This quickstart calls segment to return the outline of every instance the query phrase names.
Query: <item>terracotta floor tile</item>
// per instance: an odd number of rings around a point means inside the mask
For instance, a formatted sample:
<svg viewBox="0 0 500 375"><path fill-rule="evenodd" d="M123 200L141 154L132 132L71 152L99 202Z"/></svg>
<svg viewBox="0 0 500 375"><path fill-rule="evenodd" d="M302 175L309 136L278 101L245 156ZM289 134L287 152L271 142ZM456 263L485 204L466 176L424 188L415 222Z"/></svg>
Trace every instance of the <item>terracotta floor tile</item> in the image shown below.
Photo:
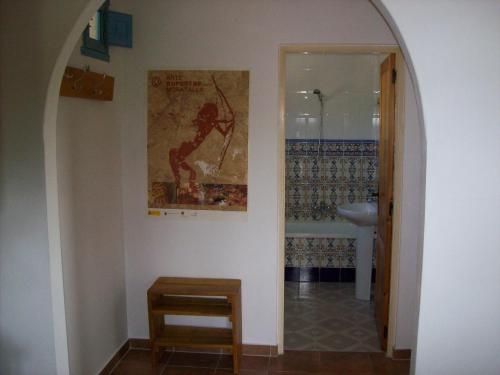
<svg viewBox="0 0 500 375"><path fill-rule="evenodd" d="M286 351L284 355L274 358L250 356L242 356L240 375L376 375L409 375L410 361L394 361L385 357L383 353L314 352L306 351ZM232 357L228 355L221 355L177 352L173 353L166 353L154 371L150 363L150 350L130 350L124 357L111 374L113 375L232 375ZM167 355L171 355L167 365Z"/></svg>
<svg viewBox="0 0 500 375"><path fill-rule="evenodd" d="M242 356L240 367L241 370L247 370L264 371L268 370L270 361L269 357L247 356Z"/></svg>
<svg viewBox="0 0 500 375"><path fill-rule="evenodd" d="M240 371L239 375L268 375L268 374L267 370L261 370L263 371L257 370L240 370ZM232 370L224 369L219 369L213 374L216 375L231 375L233 374ZM286 375L286 373L281 373L281 375Z"/></svg>
<svg viewBox="0 0 500 375"><path fill-rule="evenodd" d="M159 375L163 374L163 370L165 369L165 364L160 365L153 369L152 370L151 364L147 363L127 362L120 362L111 373L113 375Z"/></svg>
<svg viewBox="0 0 500 375"><path fill-rule="evenodd" d="M186 352L174 352L171 357L168 363L168 366L185 366L194 367L211 368L215 369L217 365L220 355L218 354L191 353Z"/></svg>
<svg viewBox="0 0 500 375"><path fill-rule="evenodd" d="M355 353L333 352L320 352L320 371L327 371L332 374L355 375L373 374L373 368L371 358L369 353Z"/></svg>
<svg viewBox="0 0 500 375"><path fill-rule="evenodd" d="M315 373L319 372L319 359L320 357L319 352L295 351L286 351L283 355L276 357L270 358L269 369L271 371L291 371Z"/></svg>
<svg viewBox="0 0 500 375"><path fill-rule="evenodd" d="M244 355L241 359L240 366L240 370L253 370L266 371L269 366L269 357L255 356L248 356ZM217 368L220 369L232 369L233 365L232 356L227 355L223 355L220 359Z"/></svg>
<svg viewBox="0 0 500 375"><path fill-rule="evenodd" d="M130 349L125 355L122 359L122 362L138 362L142 363L151 361L151 352L148 350L138 350Z"/></svg>
<svg viewBox="0 0 500 375"><path fill-rule="evenodd" d="M215 370L213 369L206 368L186 367L166 367L164 371L161 375L213 375ZM138 373L137 375L143 375L139 373Z"/></svg>
<svg viewBox="0 0 500 375"><path fill-rule="evenodd" d="M269 374L268 370L248 370L244 369L246 370L240 370L240 374L238 375L267 375Z"/></svg>
<svg viewBox="0 0 500 375"><path fill-rule="evenodd" d="M379 354L371 353L370 357L371 359L374 372L375 375L405 375L409 374L410 368L410 361L395 361L389 358L386 358L384 354L382 353Z"/></svg>
<svg viewBox="0 0 500 375"><path fill-rule="evenodd" d="M122 361L124 362L147 363L151 362L151 350L130 349L123 358ZM168 359L171 354L171 352L162 351L159 359L159 363L167 363Z"/></svg>

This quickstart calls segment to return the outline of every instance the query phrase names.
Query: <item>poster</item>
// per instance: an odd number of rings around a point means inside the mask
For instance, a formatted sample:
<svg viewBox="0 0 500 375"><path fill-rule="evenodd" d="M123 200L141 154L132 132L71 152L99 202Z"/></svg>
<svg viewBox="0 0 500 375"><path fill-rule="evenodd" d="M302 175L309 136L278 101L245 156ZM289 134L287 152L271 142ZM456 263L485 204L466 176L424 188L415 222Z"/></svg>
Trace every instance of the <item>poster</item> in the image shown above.
<svg viewBox="0 0 500 375"><path fill-rule="evenodd" d="M148 208L165 209L171 208L184 209L225 210L247 211L248 128L249 71L169 70L148 71L147 81L147 106Z"/></svg>

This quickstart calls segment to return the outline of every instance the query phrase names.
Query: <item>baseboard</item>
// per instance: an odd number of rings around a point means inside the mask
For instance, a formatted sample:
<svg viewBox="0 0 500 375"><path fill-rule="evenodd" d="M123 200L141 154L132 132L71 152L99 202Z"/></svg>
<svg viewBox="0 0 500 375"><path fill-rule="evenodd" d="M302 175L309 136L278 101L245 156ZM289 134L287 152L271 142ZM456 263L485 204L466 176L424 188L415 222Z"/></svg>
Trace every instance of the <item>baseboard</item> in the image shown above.
<svg viewBox="0 0 500 375"><path fill-rule="evenodd" d="M265 356L276 357L278 354L278 349L276 345L265 345L247 344L243 344L242 347L242 351L243 355L254 356Z"/></svg>
<svg viewBox="0 0 500 375"><path fill-rule="evenodd" d="M99 375L109 375L114 368L123 356L126 354L130 347L130 340L127 340L118 350L111 358L101 371L100 370Z"/></svg>
<svg viewBox="0 0 500 375"><path fill-rule="evenodd" d="M149 339L142 339L132 338L128 340L129 342L129 347L132 349L150 349L150 343Z"/></svg>
<svg viewBox="0 0 500 375"><path fill-rule="evenodd" d="M150 343L149 339L130 338L126 341L111 358L110 360L99 373L98 375L109 375L121 358L123 358L129 349L144 350L150 350ZM276 357L278 354L278 350L276 345L268 345L242 344L242 351L243 355L254 356ZM174 351L216 354L226 353L230 355L230 352L225 352L221 350L217 349L210 350L176 347L169 348Z"/></svg>
<svg viewBox="0 0 500 375"><path fill-rule="evenodd" d="M395 349L394 347L392 357L393 360L410 360L411 358L411 349Z"/></svg>
<svg viewBox="0 0 500 375"><path fill-rule="evenodd" d="M274 357L278 355L277 345L266 345L246 344L242 344L242 351L243 355L254 356L269 356ZM230 353L230 351L226 351L219 349L200 349L185 347L172 347L171 350L182 352L208 353L211 354ZM149 339L145 339L131 338L129 341L129 347L133 349L150 349L150 344Z"/></svg>

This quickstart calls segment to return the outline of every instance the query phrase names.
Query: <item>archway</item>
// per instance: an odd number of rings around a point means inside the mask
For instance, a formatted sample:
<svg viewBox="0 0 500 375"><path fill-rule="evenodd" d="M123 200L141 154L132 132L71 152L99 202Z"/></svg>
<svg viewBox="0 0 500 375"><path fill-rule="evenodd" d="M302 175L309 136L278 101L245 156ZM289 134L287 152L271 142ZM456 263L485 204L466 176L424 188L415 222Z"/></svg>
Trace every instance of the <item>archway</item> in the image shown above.
<svg viewBox="0 0 500 375"><path fill-rule="evenodd" d="M80 37L90 18L102 4L104 0L90 0L69 33L58 56L51 74L46 96L43 127L45 172L46 186L47 214L52 302L56 364L57 374L70 374L69 363L64 292L59 212L59 193L57 175L56 130L59 99L59 89L64 70L74 47Z"/></svg>
<svg viewBox="0 0 500 375"><path fill-rule="evenodd" d="M57 110L58 88L60 80L70 53L88 19L100 5L101 1L92 0L87 6L69 35L58 58L52 74L47 96L44 126L45 148L45 158L47 178L47 195L50 239L50 246L52 281L52 288L54 299L54 316L64 318L64 301L62 279L61 248L59 238L58 195L57 178L57 163L55 151L56 145L56 116ZM60 355L57 356L62 358L67 355L67 346L64 350L66 333L63 325L64 319L54 319L60 323L56 328L56 346Z"/></svg>

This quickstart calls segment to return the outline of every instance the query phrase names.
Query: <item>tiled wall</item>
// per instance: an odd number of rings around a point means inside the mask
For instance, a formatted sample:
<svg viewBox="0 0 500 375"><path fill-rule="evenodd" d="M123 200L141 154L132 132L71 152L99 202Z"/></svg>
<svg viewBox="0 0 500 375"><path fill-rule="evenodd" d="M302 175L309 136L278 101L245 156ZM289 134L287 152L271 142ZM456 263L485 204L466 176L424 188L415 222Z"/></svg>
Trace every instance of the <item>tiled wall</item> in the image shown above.
<svg viewBox="0 0 500 375"><path fill-rule="evenodd" d="M335 213L337 205L357 202L376 201L372 194L378 192L377 160L378 142L373 140L322 140L320 146L318 140L290 140L286 140L286 220L303 222L312 221L345 221ZM288 281L355 281L356 255L356 238L313 238L287 237L285 255L285 276ZM375 253L373 259L373 268L375 268Z"/></svg>
<svg viewBox="0 0 500 375"><path fill-rule="evenodd" d="M285 267L310 267L333 268L356 268L356 238L313 238L287 237L285 242L286 246L285 253Z"/></svg>
<svg viewBox="0 0 500 375"><path fill-rule="evenodd" d="M356 256L356 238L315 238L293 237L286 237L285 242L285 280L290 281L304 281L351 282L355 282ZM373 253L372 260L372 267L375 271L375 253ZM371 278L374 278L374 271Z"/></svg>
<svg viewBox="0 0 500 375"><path fill-rule="evenodd" d="M356 238L313 238L287 237L285 242L286 246L285 251L285 281L309 281L337 282L344 281L351 282L355 281L356 253Z"/></svg>
<svg viewBox="0 0 500 375"><path fill-rule="evenodd" d="M377 159L378 142L373 140L322 140L320 148L317 139L309 140L288 139L286 143L286 221L310 221L314 220L329 221L343 221L336 213L336 206L341 204L376 200L371 194L378 192Z"/></svg>

